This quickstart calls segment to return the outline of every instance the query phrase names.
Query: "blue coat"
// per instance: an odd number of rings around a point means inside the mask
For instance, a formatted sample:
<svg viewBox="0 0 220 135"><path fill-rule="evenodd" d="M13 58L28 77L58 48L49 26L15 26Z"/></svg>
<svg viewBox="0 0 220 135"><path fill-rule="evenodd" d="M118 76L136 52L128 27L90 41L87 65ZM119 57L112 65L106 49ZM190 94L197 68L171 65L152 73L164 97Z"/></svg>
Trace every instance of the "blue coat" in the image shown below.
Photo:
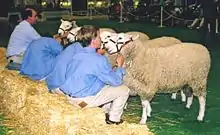
<svg viewBox="0 0 220 135"><path fill-rule="evenodd" d="M80 43L76 43L78 42L71 44L71 45L64 49L64 51L57 57L55 65L52 72L50 73L46 79L47 85L49 89L49 90L54 89L60 87L64 82L65 84L66 78L66 73L69 62L71 61L74 55L82 50L83 48Z"/></svg>
<svg viewBox="0 0 220 135"><path fill-rule="evenodd" d="M23 61L21 66L20 73L20 74L25 75L26 75L32 79L35 80L40 80L46 77L52 70L57 56L61 53L63 49L62 45L58 43L56 39L52 38L44 37L42 37L30 43L26 51L25 52Z"/></svg>

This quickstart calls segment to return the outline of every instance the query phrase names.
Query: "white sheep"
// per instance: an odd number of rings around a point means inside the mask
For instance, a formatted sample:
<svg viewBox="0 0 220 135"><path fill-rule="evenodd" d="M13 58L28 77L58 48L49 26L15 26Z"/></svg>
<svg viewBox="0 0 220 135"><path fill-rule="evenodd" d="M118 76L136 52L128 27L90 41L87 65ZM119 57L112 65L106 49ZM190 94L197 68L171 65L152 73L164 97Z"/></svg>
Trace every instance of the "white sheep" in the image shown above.
<svg viewBox="0 0 220 135"><path fill-rule="evenodd" d="M208 50L200 44L190 43L183 43L170 46L166 47L152 48L142 47L144 46L136 42L131 42L125 45L119 43L117 48L114 44L108 44L105 46L110 54L116 53L119 50L124 57L126 62L126 70L127 74L124 79L125 84L129 86L132 91L137 93L141 98L143 110L140 124L146 124L147 116L151 117L151 107L150 102L154 96L156 92L167 93L173 93L184 87L193 91L193 96L189 97L186 106L188 108L190 108L194 96L198 96L200 106L199 113L197 120L202 121L204 117L206 100L206 89L207 79L210 67L210 56Z"/></svg>
<svg viewBox="0 0 220 135"><path fill-rule="evenodd" d="M161 37L149 40L148 41L148 36L141 32L127 32L124 34L134 36L138 35L139 37L138 39L133 41L134 44L140 44L144 46L145 47L150 48L165 47L170 46L176 44L182 43L179 39L172 37ZM111 64L113 65L117 64L115 62L115 60L117 56L116 54L110 55L107 53L105 54ZM105 38L104 37L102 41L105 41L105 45L108 41L110 42L114 41L118 40L119 39L114 39L114 36L111 41L108 39L113 36L112 35L111 33L104 33L103 36L109 38ZM181 98L182 102L184 102L186 101L186 97L182 90L181 93ZM176 97L177 93L172 93L171 99L176 99ZM129 95L133 95L135 94L131 94ZM121 42L120 40L119 42ZM113 42L112 44L114 44Z"/></svg>
<svg viewBox="0 0 220 135"><path fill-rule="evenodd" d="M61 19L61 21L60 19L61 23L58 29L58 35L63 35L64 33L69 31L73 28L74 28L78 27L76 23L76 21L70 21Z"/></svg>
<svg viewBox="0 0 220 135"><path fill-rule="evenodd" d="M143 40L143 38L141 39L140 40L142 44L144 44L145 47L150 48L163 47L167 47L172 45L181 43L182 42L178 39L173 37L168 37L164 36L162 37L161 37L149 40ZM181 91L181 101L184 102L186 101L186 97L182 90ZM177 93L172 93L171 99L175 100L176 98Z"/></svg>
<svg viewBox="0 0 220 135"><path fill-rule="evenodd" d="M81 29L81 27L77 27L72 29L68 32L67 37L68 42L72 43L72 42L76 41L77 36L77 32Z"/></svg>

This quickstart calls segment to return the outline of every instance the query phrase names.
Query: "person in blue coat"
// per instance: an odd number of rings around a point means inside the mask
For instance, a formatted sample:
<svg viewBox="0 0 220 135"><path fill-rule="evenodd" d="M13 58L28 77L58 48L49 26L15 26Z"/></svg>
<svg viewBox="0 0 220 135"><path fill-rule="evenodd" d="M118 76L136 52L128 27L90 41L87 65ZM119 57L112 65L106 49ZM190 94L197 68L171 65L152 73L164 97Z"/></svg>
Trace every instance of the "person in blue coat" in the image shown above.
<svg viewBox="0 0 220 135"><path fill-rule="evenodd" d="M31 42L25 52L23 61L21 66L20 73L21 75L25 75L34 80L41 80L45 79L52 70L54 66L57 56L63 51L63 47L58 39L47 37L42 37L38 39Z"/></svg>
<svg viewBox="0 0 220 135"><path fill-rule="evenodd" d="M77 41L83 46L76 53L76 48L69 52L71 57L65 57L69 59L67 62L65 58L60 61L59 65L61 65L65 68L56 73L62 75L64 79L56 86L52 84L50 88L52 93L56 93L66 95L69 102L75 106L82 107L102 107L106 114L106 124L121 124L123 121L121 117L123 113L123 109L128 98L130 89L124 85L123 78L125 74L124 59L122 55L118 56L116 59L117 67L113 69L111 64L110 64L105 56L97 50L101 47L101 41L99 28L89 25L84 25L77 33ZM55 77L51 77L52 80L58 80L59 78ZM72 45L74 49L77 45Z"/></svg>

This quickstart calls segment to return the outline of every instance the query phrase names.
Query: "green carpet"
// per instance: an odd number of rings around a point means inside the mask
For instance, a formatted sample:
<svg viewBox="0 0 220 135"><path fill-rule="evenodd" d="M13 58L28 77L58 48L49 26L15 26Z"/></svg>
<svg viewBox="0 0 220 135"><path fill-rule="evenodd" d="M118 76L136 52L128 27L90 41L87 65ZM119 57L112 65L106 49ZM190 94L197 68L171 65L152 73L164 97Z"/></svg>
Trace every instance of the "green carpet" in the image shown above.
<svg viewBox="0 0 220 135"><path fill-rule="evenodd" d="M219 40L215 42L209 42L208 47L211 55L212 61L211 71L209 75L207 91L207 99L206 112L204 122L197 122L196 120L198 113L198 101L195 97L191 109L185 109L185 103L181 103L180 96L178 96L178 99L174 101L170 100L170 94L157 94L152 102L152 117L148 119L147 124L150 127L151 131L158 135L167 135L171 134L176 135L218 135L220 132L220 106L217 104L220 103L220 86L219 80L220 76L220 72L218 71L220 68L220 44ZM144 23L122 23L110 21L100 20L77 20L78 25L90 24L95 25L101 27L108 27L113 28L118 31L140 31L144 32L152 38L163 36L172 36L180 39L185 42L199 42L199 32L195 30L191 30L184 28L160 28L156 25ZM128 103L128 108L125 112L124 119L129 122L138 123L141 117L141 113L142 109L139 97L130 97ZM52 35L56 33L59 25L59 21L47 21L36 25L37 30L43 35ZM7 39L5 38L0 40L0 44L4 46L7 44ZM5 131L5 127L0 126L0 134L4 135ZM1 115L0 118L1 121Z"/></svg>

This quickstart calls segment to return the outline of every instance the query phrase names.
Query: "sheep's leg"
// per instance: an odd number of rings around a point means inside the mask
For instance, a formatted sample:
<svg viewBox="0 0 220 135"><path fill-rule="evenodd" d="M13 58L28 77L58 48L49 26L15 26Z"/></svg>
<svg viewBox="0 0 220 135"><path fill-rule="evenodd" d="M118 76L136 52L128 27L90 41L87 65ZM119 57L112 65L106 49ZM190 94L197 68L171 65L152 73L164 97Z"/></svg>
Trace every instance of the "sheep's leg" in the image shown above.
<svg viewBox="0 0 220 135"><path fill-rule="evenodd" d="M193 95L189 97L188 96L187 101L186 108L190 109L191 106L193 101Z"/></svg>
<svg viewBox="0 0 220 135"><path fill-rule="evenodd" d="M173 100L175 100L176 99L177 93L172 93L171 98Z"/></svg>
<svg viewBox="0 0 220 135"><path fill-rule="evenodd" d="M181 91L181 100L182 102L186 102L186 97L182 90ZM171 99L174 100L176 99L177 95L177 93L172 93Z"/></svg>
<svg viewBox="0 0 220 135"><path fill-rule="evenodd" d="M142 104L142 117L140 123L141 124L146 124L147 119L147 115L149 117L151 117L151 113L152 109L149 101L147 100L141 100Z"/></svg>
<svg viewBox="0 0 220 135"><path fill-rule="evenodd" d="M181 100L182 102L186 102L186 96L181 89Z"/></svg>
<svg viewBox="0 0 220 135"><path fill-rule="evenodd" d="M200 106L199 113L198 117L197 118L198 121L203 121L204 113L205 115L205 110L206 100L204 96L199 96L198 98Z"/></svg>

